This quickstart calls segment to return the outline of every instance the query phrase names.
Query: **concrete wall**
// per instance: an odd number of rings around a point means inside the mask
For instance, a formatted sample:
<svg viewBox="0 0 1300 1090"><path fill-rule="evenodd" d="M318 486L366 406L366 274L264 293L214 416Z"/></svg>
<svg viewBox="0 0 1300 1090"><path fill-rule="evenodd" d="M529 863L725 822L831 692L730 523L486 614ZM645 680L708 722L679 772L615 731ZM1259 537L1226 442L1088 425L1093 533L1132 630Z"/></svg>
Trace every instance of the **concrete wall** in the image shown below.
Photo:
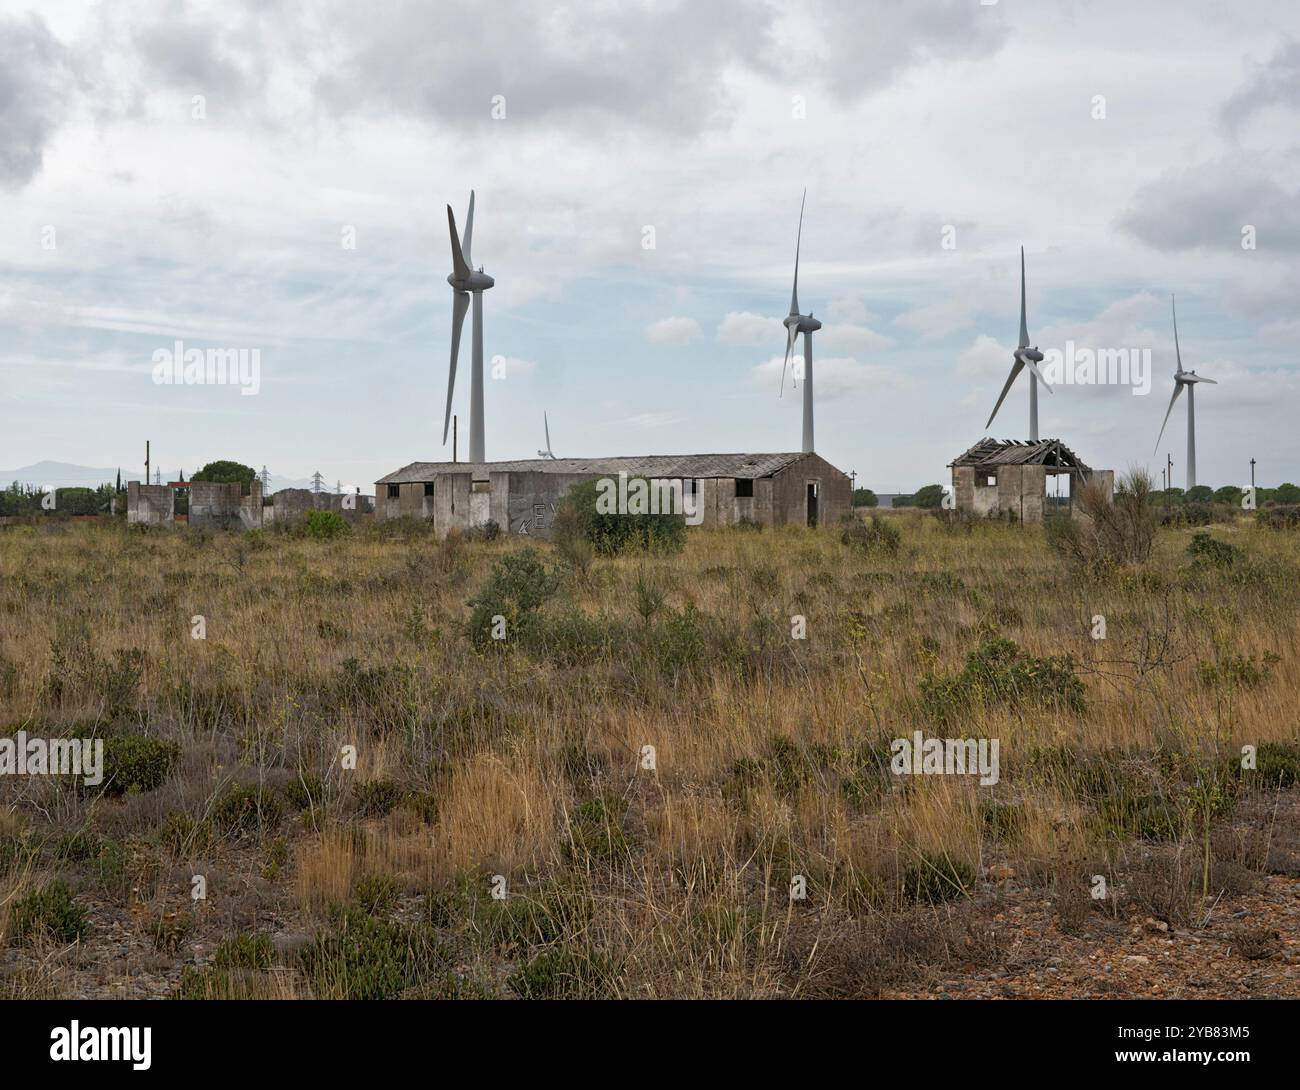
<svg viewBox="0 0 1300 1090"><path fill-rule="evenodd" d="M136 481L129 481L128 488L127 520L129 524L137 523L150 524L171 524L174 520L174 491L166 485L149 485Z"/></svg>
<svg viewBox="0 0 1300 1090"><path fill-rule="evenodd" d="M263 525L261 481L254 478L248 497L243 496L241 484L194 481L189 482L190 506L189 521L191 525L225 529L257 529Z"/></svg>
<svg viewBox="0 0 1300 1090"><path fill-rule="evenodd" d="M838 521L844 515L852 512L852 485L848 476L814 453L809 453L773 476L771 523L777 525L792 523L806 526L808 518L807 485L813 481L819 484L818 520L821 525L828 525Z"/></svg>

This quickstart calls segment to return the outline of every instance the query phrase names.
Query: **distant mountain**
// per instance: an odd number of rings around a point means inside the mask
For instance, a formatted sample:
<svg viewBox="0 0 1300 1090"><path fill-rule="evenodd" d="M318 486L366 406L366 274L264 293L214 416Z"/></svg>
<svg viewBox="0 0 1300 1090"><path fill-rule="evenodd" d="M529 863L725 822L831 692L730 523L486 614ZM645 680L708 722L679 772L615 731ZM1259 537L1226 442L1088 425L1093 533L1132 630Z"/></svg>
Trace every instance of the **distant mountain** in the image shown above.
<svg viewBox="0 0 1300 1090"><path fill-rule="evenodd" d="M22 485L59 488L74 487L96 488L101 484L113 484L117 478L118 467L98 468L46 460L16 469L0 469L0 488L6 488L16 480ZM285 488L312 488L312 479L290 479L271 473L269 477L270 491L275 492ZM143 480L143 466L132 466L121 469L123 486L130 480ZM164 482L178 480L180 470L158 466ZM194 466L186 471L187 477L200 467ZM333 482L328 482L326 488L333 490Z"/></svg>

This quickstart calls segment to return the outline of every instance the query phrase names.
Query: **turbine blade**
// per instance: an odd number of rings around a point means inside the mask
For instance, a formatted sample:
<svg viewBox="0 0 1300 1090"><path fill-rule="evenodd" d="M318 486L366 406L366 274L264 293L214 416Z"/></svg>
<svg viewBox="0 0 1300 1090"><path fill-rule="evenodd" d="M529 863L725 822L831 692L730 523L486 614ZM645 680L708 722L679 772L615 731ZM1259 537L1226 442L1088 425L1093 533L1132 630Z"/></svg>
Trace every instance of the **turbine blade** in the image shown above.
<svg viewBox="0 0 1300 1090"><path fill-rule="evenodd" d="M544 423L546 443L546 448L549 456L551 452L551 442L549 436L549 424L547 414L544 410Z"/></svg>
<svg viewBox="0 0 1300 1090"><path fill-rule="evenodd" d="M1031 360L1024 360L1025 365L1048 392L1052 393L1053 389L1047 382L1035 363Z"/></svg>
<svg viewBox="0 0 1300 1090"><path fill-rule="evenodd" d="M463 240L463 255L466 265L472 268L471 249L474 217L475 195L473 189L471 193L467 217L467 223Z"/></svg>
<svg viewBox="0 0 1300 1090"><path fill-rule="evenodd" d="M1177 373L1182 371L1180 351L1177 331L1176 316L1176 305L1174 295L1171 293L1171 308L1173 316L1173 322L1175 341L1177 368Z"/></svg>
<svg viewBox="0 0 1300 1090"><path fill-rule="evenodd" d="M1175 389L1168 407L1154 450L1158 451L1159 444L1175 403L1184 388L1184 384L1180 382L1176 382Z"/></svg>
<svg viewBox="0 0 1300 1090"><path fill-rule="evenodd" d="M797 297L798 275L799 260L801 245L801 237L802 221L806 199L806 187L801 200L801 207L798 232L797 236L796 257L790 314L795 316L799 313Z"/></svg>
<svg viewBox="0 0 1300 1090"><path fill-rule="evenodd" d="M1009 376L1003 388L996 404L986 424L986 429L990 426L996 414L999 410L1016 378L1024 366L1024 362L1017 357L1010 372Z"/></svg>
<svg viewBox="0 0 1300 1090"><path fill-rule="evenodd" d="M450 423L452 402L458 358L458 351L464 319L470 300L469 293L453 291L453 314L448 386L444 426L444 434L443 443L446 443ZM455 237L453 229L453 241Z"/></svg>
<svg viewBox="0 0 1300 1090"><path fill-rule="evenodd" d="M1212 384L1218 384L1217 381L1203 376L1196 376L1196 381L1200 382L1204 382Z"/></svg>
<svg viewBox="0 0 1300 1090"><path fill-rule="evenodd" d="M448 204L447 209L451 243L454 273L458 279L466 279L470 274L470 270L463 256L459 241L454 215L452 208Z"/></svg>
<svg viewBox="0 0 1300 1090"><path fill-rule="evenodd" d="M787 326L787 346L783 363L781 390L780 396L783 396L784 384L786 372L789 364L792 348L798 335L796 326Z"/></svg>
<svg viewBox="0 0 1300 1090"><path fill-rule="evenodd" d="M1021 297L1020 320L1019 348L1029 347L1030 343L1027 326L1025 279L1025 271L1024 250L1022 245L1021 250Z"/></svg>

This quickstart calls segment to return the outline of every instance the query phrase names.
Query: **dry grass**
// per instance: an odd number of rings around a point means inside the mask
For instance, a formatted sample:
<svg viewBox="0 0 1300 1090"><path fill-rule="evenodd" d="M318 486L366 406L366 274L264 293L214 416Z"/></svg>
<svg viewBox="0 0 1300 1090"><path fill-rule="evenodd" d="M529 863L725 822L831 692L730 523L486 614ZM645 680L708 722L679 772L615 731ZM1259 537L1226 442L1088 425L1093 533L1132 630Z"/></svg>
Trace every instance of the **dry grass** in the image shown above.
<svg viewBox="0 0 1300 1090"><path fill-rule="evenodd" d="M1086 861L1114 860L1123 845L1145 835L1185 849L1193 899L1199 896L1205 812L1191 789L1249 744L1296 743L1294 708L1300 705L1300 583L1294 535L1232 527L1246 560L1228 570L1196 565L1184 553L1191 532L1159 530L1150 561L1090 579L1051 554L1041 532L992 524L954 526L915 513L894 518L903 540L896 556L855 553L834 530L692 531L683 554L596 560L586 572L567 570L557 549L541 545L542 559L561 573L558 593L543 609L545 641L480 655L466 638L467 602L517 541L437 543L422 527L369 527L330 544L278 534L214 535L81 524L0 530L0 674L9 679L0 731L65 732L78 725L178 741L183 755L155 790L103 800L49 781L0 781L0 852L36 843L29 868L68 875L89 901L124 908L175 880L163 863L183 857L189 871L224 864L243 876L246 900L202 915L205 928L245 918L263 926L271 910L318 928L367 876L393 877L407 915L424 911L493 992L499 955L545 994L691 995L859 994L845 974L898 978L891 919L931 912L921 961L949 964L958 945L977 960L989 954L977 925L932 913L927 872L960 894L977 892L995 860L1048 887ZM1071 656L1086 704L974 700L940 726L922 681L955 676L982 641L1009 638L1031 656ZM1001 782L881 775L870 752L912 732L1000 740ZM86 826L114 840L150 882L113 881L98 859L61 859L54 844ZM577 883L585 910L520 938L512 913ZM249 823L221 826L218 805L229 782L262 787L278 808ZM1271 664L1257 680L1207 683L1203 667L1237 659ZM168 855L163 827L183 813L204 832ZM665 604L646 621L638 612L638 578L662 589ZM554 949L582 953L577 970L532 962ZM0 901L23 883L21 867L5 856ZM493 902L489 879L506 876L510 900ZM39 993L47 976L28 967L31 983L6 988ZM807 878L808 900L790 901L792 877ZM856 936L834 964L822 960L845 934ZM1169 914L1185 913L1181 886L1165 897ZM206 617L207 640L189 638L193 615ZM806 617L807 640L791 640L792 616ZM309 991L295 982L263 985L279 995ZM1107 639L1090 638L1094 615L1106 617Z"/></svg>

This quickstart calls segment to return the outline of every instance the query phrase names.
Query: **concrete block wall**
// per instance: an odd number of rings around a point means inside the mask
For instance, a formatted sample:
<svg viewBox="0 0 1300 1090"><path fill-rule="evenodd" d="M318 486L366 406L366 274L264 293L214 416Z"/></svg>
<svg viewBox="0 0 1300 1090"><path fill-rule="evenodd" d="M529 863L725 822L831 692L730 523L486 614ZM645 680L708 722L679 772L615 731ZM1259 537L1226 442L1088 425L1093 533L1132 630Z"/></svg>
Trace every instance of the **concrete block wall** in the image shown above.
<svg viewBox="0 0 1300 1090"><path fill-rule="evenodd" d="M128 486L128 495L127 518L128 523L159 524L169 524L174 522L174 492L169 486L143 484L138 481L129 481Z"/></svg>

